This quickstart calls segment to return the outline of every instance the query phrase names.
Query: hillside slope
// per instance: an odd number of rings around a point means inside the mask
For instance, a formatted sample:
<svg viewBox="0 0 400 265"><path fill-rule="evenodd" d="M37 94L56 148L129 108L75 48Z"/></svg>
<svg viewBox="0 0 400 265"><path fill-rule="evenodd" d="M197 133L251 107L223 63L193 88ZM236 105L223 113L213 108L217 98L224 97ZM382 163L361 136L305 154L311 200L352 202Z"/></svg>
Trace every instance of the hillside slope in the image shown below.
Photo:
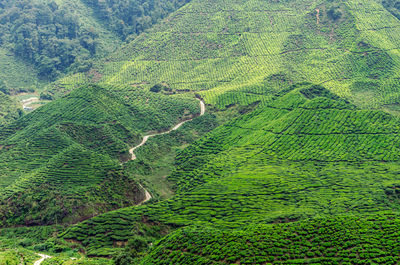
<svg viewBox="0 0 400 265"><path fill-rule="evenodd" d="M122 45L123 41L128 38L133 39L136 35L149 28L159 20L186 3L186 0L164 1L158 1L150 0L146 1L132 0L116 1L62 0L35 0L31 1L23 0L12 1L8 0L0 0L0 40L1 46L0 55L2 65L6 64L8 68L3 68L0 74L0 80L4 81L13 94L21 91L42 89L49 81L53 81L67 73L74 73L88 70L91 66L93 60L103 57ZM26 75L21 75L22 71Z"/></svg>
<svg viewBox="0 0 400 265"><path fill-rule="evenodd" d="M0 130L0 166L1 170L0 179L0 219L4 225L21 224L45 224L64 221L68 222L109 210L141 202L144 195L139 187L123 170L120 163L130 159L129 149L141 141L143 133L150 131L160 131L170 128L180 120L200 112L197 100L146 92L135 89L125 90L122 95L116 88L108 88L93 86L86 86L21 118Z"/></svg>
<svg viewBox="0 0 400 265"><path fill-rule="evenodd" d="M260 225L246 227L236 230L223 230L201 227L193 227L181 229L167 236L157 243L151 251L139 264L274 264L366 264L370 263L379 264L396 264L399 260L399 244L397 239L400 222L398 215L375 215L362 218L341 216L333 218L310 220L286 224Z"/></svg>
<svg viewBox="0 0 400 265"><path fill-rule="evenodd" d="M357 0L338 1L309 0L287 1L238 0L227 2L223 0L211 1L194 0L183 7L159 24L95 65L85 78L72 78L62 81L62 87L56 82L48 92L55 95L66 93L78 85L89 80L109 84L127 83L133 86L148 88L158 83L163 83L175 90L185 90L200 91L208 103L224 108L233 104L247 105L257 101L267 102L272 94L291 84L305 81L323 85L336 94L349 99L359 106L376 108L384 106L390 110L396 110L398 99L398 76L399 60L398 49L400 21L385 8L380 1L374 0L361 1Z"/></svg>
<svg viewBox="0 0 400 265"><path fill-rule="evenodd" d="M0 128L3 126L12 122L21 116L21 111L18 106L17 103L4 93L0 92Z"/></svg>
<svg viewBox="0 0 400 265"><path fill-rule="evenodd" d="M380 111L361 110L320 86L304 83L292 87L275 96L269 104L215 129L205 137L186 148L177 157L177 169L167 178L175 184L176 195L170 199L156 204L123 209L96 217L70 228L64 237L83 242L90 254L108 253L116 241L126 241L137 232L133 227L143 225L152 227L161 224L173 227L192 224L211 224L222 227L239 227L245 224L281 221L293 221L311 217L339 215L345 213L360 214L399 209L397 190L399 186L397 173L400 168L398 151L399 131L398 118ZM118 231L110 233L105 231L113 231L118 227Z"/></svg>
<svg viewBox="0 0 400 265"><path fill-rule="evenodd" d="M230 263L281 264L374 262L392 264L398 262L399 247L396 240L399 221L400 200L399 69L400 16L394 1L366 0L333 1L329 0L228 0L158 1L140 1L140 8L131 8L130 1L57 0L58 8L73 6L79 16L91 25L102 26L105 47L116 36L130 41L101 60L72 62L65 70L80 69L78 73L66 75L49 86L41 96L57 100L20 118L8 120L0 129L0 226L56 224L72 224L59 236L48 240L79 249L88 256L112 257L148 264L223 264ZM128 150L139 143L144 135L168 130L180 120L194 117L199 113L197 100L192 99L193 94L205 101L212 113L194 121L185 131L155 137L145 148L138 149L139 159L132 161ZM229 111L241 114L194 142L192 141L218 125L217 115L229 117ZM151 27L156 20L149 19L149 14L164 18L163 22ZM94 35L83 42L95 48ZM148 189L154 199L147 203L144 199ZM164 6L168 12L157 12L167 1L173 6ZM181 6L178 10L165 18L169 12Z"/></svg>

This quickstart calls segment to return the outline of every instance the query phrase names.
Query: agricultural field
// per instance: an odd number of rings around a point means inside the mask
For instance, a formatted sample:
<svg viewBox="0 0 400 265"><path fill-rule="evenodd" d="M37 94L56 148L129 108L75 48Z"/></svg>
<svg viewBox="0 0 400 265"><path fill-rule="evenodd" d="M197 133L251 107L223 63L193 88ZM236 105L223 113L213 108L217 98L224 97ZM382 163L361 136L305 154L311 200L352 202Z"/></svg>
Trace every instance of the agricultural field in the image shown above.
<svg viewBox="0 0 400 265"><path fill-rule="evenodd" d="M399 126L398 118L382 111L361 109L318 85L302 83L275 95L271 103L224 124L178 153L175 164L176 168L169 176L175 195L170 199L137 207L126 208L104 214L71 227L66 232L63 238L81 241L89 255L107 255L115 252L114 247L136 235L155 239L159 237L153 230L159 229L161 235L178 227L195 224L226 228L236 228L252 224L292 221L345 214L359 215L385 211L398 211L398 172L400 168L397 146Z"/></svg>
<svg viewBox="0 0 400 265"><path fill-rule="evenodd" d="M4 250L0 249L0 264L9 265L31 264L39 257L32 252L25 249L20 248L18 249L11 249L13 250L8 249L4 249Z"/></svg>
<svg viewBox="0 0 400 265"><path fill-rule="evenodd" d="M167 176L170 175L176 166L176 155L192 143L220 125L244 113L250 112L255 107L233 107L222 112L216 110L208 105L205 115L196 118L189 122L184 124L179 130L173 131L168 134L159 135L154 137L143 146L135 151L137 158L133 161L128 161L125 165L126 170L136 179L145 184L146 188L152 195L152 201L156 201L171 198L174 193L172 189L172 182L167 180Z"/></svg>
<svg viewBox="0 0 400 265"><path fill-rule="evenodd" d="M257 102L268 103L272 94L292 84L305 81L323 85L335 94L348 99L358 106L370 108L382 108L397 114L398 92L398 69L400 64L397 47L400 40L398 32L400 21L379 2L374 0L361 1L355 0L342 2L305 0L291 1L228 1L223 0L211 1L194 0L172 14L161 23L156 25L93 66L86 76L86 80L108 84L126 84L147 89L158 83L163 83L175 91L197 91L208 103L224 109L235 104L248 105ZM55 96L67 93L77 85L85 81L81 76L71 77L63 86L51 85L46 93Z"/></svg>
<svg viewBox="0 0 400 265"><path fill-rule="evenodd" d="M9 69L0 74L0 263L19 264L24 257L35 260L35 252L52 255L40 265L93 264L395 264L399 263L400 159L400 6L393 0L289 0L233 0L115 1L56 0L47 9L61 10L70 8L71 16L54 11L54 19L80 17L78 21L86 31L67 42L86 46L74 61L53 60L57 78L43 89L45 82L34 79L41 73L27 74L22 81L15 79L13 72L28 71L32 65L9 56L13 48L10 42L0 49L0 65ZM30 112L22 112L12 98L20 100L39 95L42 106ZM8 15L0 10L0 30ZM67 54L76 54L73 44ZM206 114L198 107L206 103ZM178 130L172 129L181 122L185 122Z"/></svg>
<svg viewBox="0 0 400 265"><path fill-rule="evenodd" d="M180 130L174 131L168 134L161 135L154 137L142 147L134 151L137 157L134 161L130 161L125 164L126 170L136 179L145 184L147 189L152 194L153 200L158 200L170 198L173 194L171 183L166 178L174 170L176 154L181 151L190 144L217 126L221 122L216 115L207 113L205 116L199 117L190 122L183 125Z"/></svg>
<svg viewBox="0 0 400 265"><path fill-rule="evenodd" d="M168 130L181 120L189 118L200 112L198 101L187 96L170 96L141 90L92 86L86 86L75 91L64 98L50 103L4 127L0 132L0 166L1 170L0 215L0 225L29 224L37 224L68 223L87 218L105 211L135 204L143 200L143 191L129 175L121 164L130 159L129 149L140 142L144 133Z"/></svg>
<svg viewBox="0 0 400 265"><path fill-rule="evenodd" d="M19 107L16 101L15 101L10 97L2 92L0 92L0 128L14 121L19 118L22 114L22 110Z"/></svg>
<svg viewBox="0 0 400 265"><path fill-rule="evenodd" d="M27 64L20 59L16 58L12 52L12 51L2 48L0 48L0 87L4 86L6 90L1 89L3 93L7 92L11 94L29 92L42 88L45 84L37 77L37 73L33 65ZM22 72L25 75L21 75Z"/></svg>
<svg viewBox="0 0 400 265"><path fill-rule="evenodd" d="M300 222L280 224L264 224L249 226L233 230L223 230L210 227L187 227L172 233L161 240L152 248L150 252L142 261L138 261L137 264L397 264L399 260L399 250L398 233L400 222L399 215L382 214L365 217L343 216L331 218L308 220Z"/></svg>
<svg viewBox="0 0 400 265"><path fill-rule="evenodd" d="M53 265L107 265L113 264L111 260L103 258L88 258L81 254L76 248L76 244L63 241L54 237L59 234L66 228L58 224L52 226L37 226L27 227L5 228L0 230L0 264L18 265L22 264L31 265L36 261L40 259L38 253L47 255L51 257L42 262L42 264Z"/></svg>

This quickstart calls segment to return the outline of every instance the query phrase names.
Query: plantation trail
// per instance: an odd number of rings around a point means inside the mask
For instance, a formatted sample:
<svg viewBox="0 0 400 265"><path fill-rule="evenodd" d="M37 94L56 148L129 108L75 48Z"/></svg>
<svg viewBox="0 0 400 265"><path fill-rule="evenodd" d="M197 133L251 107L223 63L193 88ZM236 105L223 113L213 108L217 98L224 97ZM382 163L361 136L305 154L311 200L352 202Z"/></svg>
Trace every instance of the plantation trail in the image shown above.
<svg viewBox="0 0 400 265"><path fill-rule="evenodd" d="M137 149L144 145L149 139L150 138L155 136L167 134L178 129L184 124L187 122L191 121L195 118L190 118L192 119L185 120L179 123L169 130L164 132L154 134L150 134L145 136L140 144L130 149L129 152L131 154L131 158L130 161L136 160L137 158L134 152ZM140 205L148 201L152 198L151 194L140 184L139 184L141 188L145 191L145 199L137 205ZM201 100L199 100L200 108L200 115L198 116L202 116L206 113L206 108L205 103Z"/></svg>
<svg viewBox="0 0 400 265"><path fill-rule="evenodd" d="M41 254L37 253L37 256L38 254L41 258L33 263L35 264L33 265L39 265L46 259L48 259L52 257L44 254Z"/></svg>
<svg viewBox="0 0 400 265"><path fill-rule="evenodd" d="M152 197L150 193L140 184L139 185L145 192L145 199L141 202L138 204L136 205L141 205L145 203L151 199Z"/></svg>
<svg viewBox="0 0 400 265"><path fill-rule="evenodd" d="M129 152L131 155L131 161L136 159L137 158L135 154L134 155L134 151L145 144L148 140L150 138L155 136L167 134L178 129L184 124L194 119L192 118L181 122L176 125L171 129L167 131L159 133L147 135L145 136L140 144L130 149ZM200 105L201 111L199 116L201 116L205 114L206 108L204 102L200 100Z"/></svg>
<svg viewBox="0 0 400 265"><path fill-rule="evenodd" d="M320 20L320 11L317 7L316 12L317 12L316 16L317 20L317 26L319 24Z"/></svg>
<svg viewBox="0 0 400 265"><path fill-rule="evenodd" d="M32 98L26 99L21 101L23 105L23 109L29 108L28 107L29 105L35 102L39 101L39 98L35 97L30 97Z"/></svg>

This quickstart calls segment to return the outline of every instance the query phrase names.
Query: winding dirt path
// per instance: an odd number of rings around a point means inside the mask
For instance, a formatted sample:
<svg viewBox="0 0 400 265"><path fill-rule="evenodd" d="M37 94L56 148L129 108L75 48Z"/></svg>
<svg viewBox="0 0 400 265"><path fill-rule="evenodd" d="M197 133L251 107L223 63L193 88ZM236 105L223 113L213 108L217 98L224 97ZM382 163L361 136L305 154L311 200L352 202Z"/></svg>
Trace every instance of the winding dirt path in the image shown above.
<svg viewBox="0 0 400 265"><path fill-rule="evenodd" d="M191 118L191 119L186 120L179 123L169 130L164 132L154 134L150 134L145 136L140 144L130 149L129 152L131 154L131 158L130 161L136 160L137 158L134 152L137 149L145 144L149 139L150 138L155 136L167 134L178 129L184 124L187 122L191 121L195 118ZM139 186L145 191L145 199L137 205L140 205L148 201L152 198L152 196L139 182ZM206 108L205 103L201 100L199 100L200 104L200 115L198 116L202 116L206 113Z"/></svg>
<svg viewBox="0 0 400 265"><path fill-rule="evenodd" d="M39 265L46 259L48 259L52 257L44 254L37 253L35 253L41 257L40 259L34 262L34 265Z"/></svg>
<svg viewBox="0 0 400 265"><path fill-rule="evenodd" d="M151 199L152 197L150 193L139 183L139 185L145 192L145 199L141 202L138 204L136 205L141 205L145 203Z"/></svg>
<svg viewBox="0 0 400 265"><path fill-rule="evenodd" d="M194 118L180 122L171 129L167 131L159 133L152 134L144 136L144 137L141 143L138 145L130 149L129 152L131 155L131 161L136 159L137 158L134 152L137 149L145 144L149 139L150 138L155 136L167 134L178 129L184 124L194 119ZM199 116L203 116L205 113L206 109L205 104L203 101L199 100L200 101L200 105L201 111Z"/></svg>

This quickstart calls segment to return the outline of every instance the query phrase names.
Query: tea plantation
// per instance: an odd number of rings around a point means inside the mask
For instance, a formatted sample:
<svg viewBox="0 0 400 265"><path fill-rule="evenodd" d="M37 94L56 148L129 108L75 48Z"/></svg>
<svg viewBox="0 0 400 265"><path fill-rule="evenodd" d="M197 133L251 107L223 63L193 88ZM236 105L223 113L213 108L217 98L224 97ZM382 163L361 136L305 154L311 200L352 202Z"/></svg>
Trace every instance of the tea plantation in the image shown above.
<svg viewBox="0 0 400 265"><path fill-rule="evenodd" d="M16 102L13 100L7 95L1 92L0 93L0 128L16 120L17 119L21 116L22 112L19 108Z"/></svg>
<svg viewBox="0 0 400 265"><path fill-rule="evenodd" d="M400 220L398 215L373 215L366 217L342 216L333 218L319 219L283 224L263 224L250 226L235 230L221 230L209 227L190 227L181 229L167 236L158 242L149 253L139 264L397 264L400 258L399 256L400 246L398 241Z"/></svg>
<svg viewBox="0 0 400 265"><path fill-rule="evenodd" d="M29 71L31 66L9 56L10 45L0 48L0 67L9 67L0 74L0 228L0 263L20 264L26 256L30 263L38 251L54 256L41 264L288 264L400 264L400 115L400 4L393 0L227 0L121 1L57 0L57 11L70 8L83 28L102 28L97 31L86 31L76 37L91 35L101 43L84 39L78 43L90 50L97 45L99 58L76 54L79 62L52 61L65 66L63 75L41 91L41 98L53 101L25 115L9 97L15 93L43 85L31 72L16 81L15 71ZM149 142L134 151L136 160L129 151L150 134ZM9 23L10 14L0 11L0 26ZM162 134L180 122L191 119L177 130ZM200 115L199 100L206 102L206 115Z"/></svg>
<svg viewBox="0 0 400 265"><path fill-rule="evenodd" d="M11 250L7 249L5 250L0 249L0 264L11 265L15 265L32 263L36 260L38 256L33 253L33 252L22 249L15 250Z"/></svg>
<svg viewBox="0 0 400 265"><path fill-rule="evenodd" d="M382 108L396 112L398 101L398 70L400 65L398 50L400 21L391 13L391 9L376 0L323 1L309 0L283 1L261 0L247 1L239 0L231 1L219 0L215 1L193 0L150 29L103 60L97 62L87 74L71 76L50 86L47 93L55 96L66 93L84 82L98 82L108 84L128 84L146 89L161 83L176 91L198 91L207 102L223 109L234 104L247 105L260 101L268 102L271 94L295 83L305 81L323 85L334 93L347 98L357 105L364 107Z"/></svg>
<svg viewBox="0 0 400 265"><path fill-rule="evenodd" d="M120 163L130 159L129 149L141 141L143 133L150 131L162 131L173 127L178 121L199 113L198 101L188 97L168 96L139 90L92 86L86 86L75 91L63 99L50 103L6 126L0 130L0 166L1 170L0 177L2 188L0 194L0 220L1 225L26 224L48 224L58 222L72 222L93 216L105 211L135 204L143 200L143 192L124 170Z"/></svg>
<svg viewBox="0 0 400 265"><path fill-rule="evenodd" d="M82 242L90 255L106 255L115 251L111 248L119 242L125 242L134 235L157 238L154 229L162 231L192 224L200 224L236 228L251 224L258 223L302 220L306 218L325 217L347 213L362 214L399 209L399 198L397 192L399 184L397 175L400 169L398 153L398 118L380 111L359 109L352 104L332 94L321 86L303 83L274 96L274 100L267 105L217 128L178 154L176 169L168 178L175 184L176 194L171 199L152 204L118 210L101 215L69 228L63 237Z"/></svg>
<svg viewBox="0 0 400 265"><path fill-rule="evenodd" d="M156 0L144 0L102 1L80 0L0 0L0 80L5 82L9 90L15 93L30 91L40 91L51 82L63 77L67 74L77 74L88 71L91 67L93 62L113 52L127 40L134 40L136 36L188 2L187 0Z"/></svg>

